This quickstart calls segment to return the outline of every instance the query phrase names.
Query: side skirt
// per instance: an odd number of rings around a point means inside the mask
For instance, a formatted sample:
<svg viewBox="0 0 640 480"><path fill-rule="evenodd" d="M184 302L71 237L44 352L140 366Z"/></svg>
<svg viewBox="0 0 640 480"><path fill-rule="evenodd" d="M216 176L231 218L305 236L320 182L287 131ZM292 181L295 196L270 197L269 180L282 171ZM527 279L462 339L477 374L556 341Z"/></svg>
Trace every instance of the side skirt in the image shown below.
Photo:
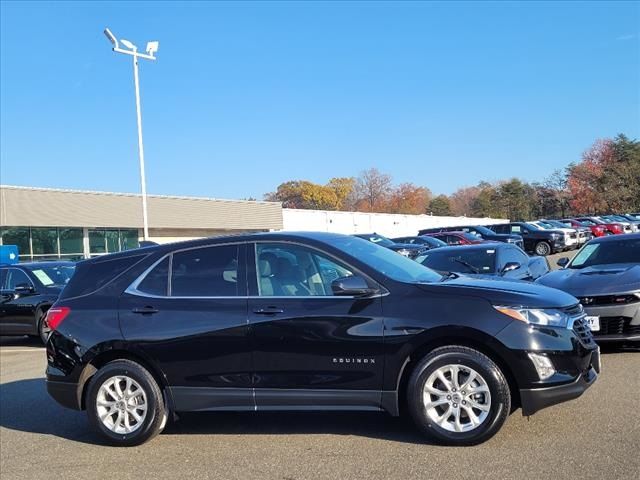
<svg viewBox="0 0 640 480"><path fill-rule="evenodd" d="M301 389L273 389L227 388L176 387L169 387L177 412L216 411L386 411L394 416L398 415L397 395L395 391L357 390Z"/></svg>

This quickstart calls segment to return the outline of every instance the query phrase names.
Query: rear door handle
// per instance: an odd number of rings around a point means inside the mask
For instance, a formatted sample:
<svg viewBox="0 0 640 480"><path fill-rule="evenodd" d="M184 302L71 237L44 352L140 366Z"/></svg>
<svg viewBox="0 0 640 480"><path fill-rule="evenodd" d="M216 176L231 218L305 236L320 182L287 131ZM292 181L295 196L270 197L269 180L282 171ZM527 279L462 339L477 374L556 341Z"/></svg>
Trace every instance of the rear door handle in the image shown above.
<svg viewBox="0 0 640 480"><path fill-rule="evenodd" d="M150 306L145 306L147 307L137 308L133 308L132 312L137 314L148 315L154 314L159 312L159 310Z"/></svg>
<svg viewBox="0 0 640 480"><path fill-rule="evenodd" d="M272 315L285 312L284 311L284 309L277 307L270 306L270 307L261 308L257 308L253 310L253 313L257 314L266 315Z"/></svg>

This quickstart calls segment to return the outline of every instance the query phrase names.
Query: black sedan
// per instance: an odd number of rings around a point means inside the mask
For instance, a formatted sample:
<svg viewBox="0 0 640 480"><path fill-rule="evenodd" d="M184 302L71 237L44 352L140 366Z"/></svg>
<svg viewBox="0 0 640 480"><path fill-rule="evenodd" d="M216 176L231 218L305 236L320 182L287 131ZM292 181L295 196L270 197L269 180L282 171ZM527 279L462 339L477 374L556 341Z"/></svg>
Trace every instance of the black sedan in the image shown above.
<svg viewBox="0 0 640 480"><path fill-rule="evenodd" d="M50 306L55 302L64 286L68 283L74 272L75 264L71 262L36 262L0 266L0 335L21 335L40 336L44 343L50 331L45 320L45 315Z"/></svg>
<svg viewBox="0 0 640 480"><path fill-rule="evenodd" d="M568 292L579 299L588 315L587 319L596 340L600 342L613 341L629 341L640 342L640 234L630 234L623 236L608 236L595 239L586 244L570 262L567 258L561 258L558 262L564 269L552 272L539 279L538 283Z"/></svg>
<svg viewBox="0 0 640 480"><path fill-rule="evenodd" d="M426 235L420 236L413 236L393 238L392 241L396 243L405 244L409 244L418 245L430 250L430 249L448 246L447 243L437 238Z"/></svg>
<svg viewBox="0 0 640 480"><path fill-rule="evenodd" d="M414 259L428 249L423 245L408 243L398 243L388 238L376 233L372 233L370 234L356 234L355 236L366 240L376 244L394 251L408 258Z"/></svg>
<svg viewBox="0 0 640 480"><path fill-rule="evenodd" d="M483 244L448 247L430 251L420 256L416 260L426 266L441 273L460 273L473 276L483 276L502 277L512 280L534 280L549 272L548 262L542 257L530 257L517 246L497 242L489 245Z"/></svg>

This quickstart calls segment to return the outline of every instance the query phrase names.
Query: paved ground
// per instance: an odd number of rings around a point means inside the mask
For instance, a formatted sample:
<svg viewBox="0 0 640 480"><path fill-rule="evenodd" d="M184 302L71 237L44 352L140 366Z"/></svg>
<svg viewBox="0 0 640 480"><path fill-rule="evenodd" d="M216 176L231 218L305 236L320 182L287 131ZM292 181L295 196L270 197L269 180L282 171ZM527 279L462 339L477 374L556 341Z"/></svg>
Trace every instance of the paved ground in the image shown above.
<svg viewBox="0 0 640 480"><path fill-rule="evenodd" d="M380 414L203 414L185 416L149 444L130 449L103 446L89 429L84 413L64 409L53 402L46 394L43 377L45 351L32 340L0 338L0 476L1 480L22 479L164 478L279 479L420 479L441 478L480 479L640 479L640 350L622 349L605 353L603 376L581 399L542 411L528 420L515 412L497 436L483 445L469 448L448 448L430 445L421 438L407 421Z"/></svg>

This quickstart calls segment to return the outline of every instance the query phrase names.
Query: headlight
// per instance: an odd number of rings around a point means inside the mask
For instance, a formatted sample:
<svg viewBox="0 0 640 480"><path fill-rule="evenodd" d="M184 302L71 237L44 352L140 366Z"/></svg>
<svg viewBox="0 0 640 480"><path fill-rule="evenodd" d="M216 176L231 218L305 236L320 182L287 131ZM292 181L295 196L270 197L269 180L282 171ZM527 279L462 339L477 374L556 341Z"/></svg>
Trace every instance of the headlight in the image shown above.
<svg viewBox="0 0 640 480"><path fill-rule="evenodd" d="M551 239L555 240L559 238L559 235L555 233L552 233L550 236Z"/></svg>
<svg viewBox="0 0 640 480"><path fill-rule="evenodd" d="M499 306L493 306L496 310L517 320L530 324L561 327L567 327L569 319L569 316L565 313L559 310L553 309L530 309L517 307Z"/></svg>

